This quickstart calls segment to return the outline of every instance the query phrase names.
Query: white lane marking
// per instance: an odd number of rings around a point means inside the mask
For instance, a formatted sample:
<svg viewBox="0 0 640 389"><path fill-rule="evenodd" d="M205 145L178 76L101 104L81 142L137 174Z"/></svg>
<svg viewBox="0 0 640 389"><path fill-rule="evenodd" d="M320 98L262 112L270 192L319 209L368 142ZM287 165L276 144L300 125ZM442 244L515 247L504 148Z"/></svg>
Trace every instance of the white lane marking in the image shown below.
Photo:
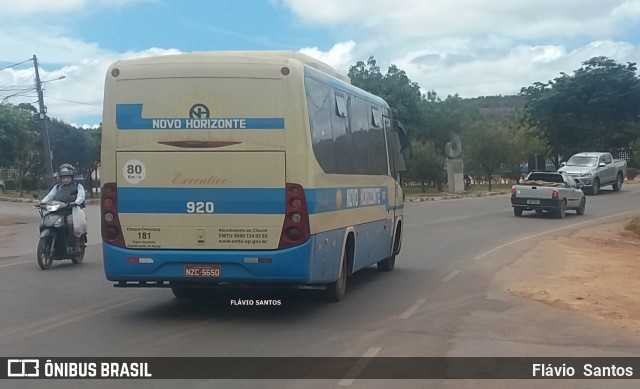
<svg viewBox="0 0 640 389"><path fill-rule="evenodd" d="M447 282L451 280L453 278L459 273L460 273L460 270L457 270L453 271L442 280L442 282Z"/></svg>
<svg viewBox="0 0 640 389"><path fill-rule="evenodd" d="M467 220L474 218L483 217L494 215L503 212L502 211L498 212L494 212L482 213L472 215L458 216L439 219L435 219L417 223L406 224L407 227L417 227L421 226L437 224L454 222L458 221Z"/></svg>
<svg viewBox="0 0 640 389"><path fill-rule="evenodd" d="M426 298L420 298L422 299L418 299L416 303L415 303L400 316L401 319L407 319L413 315L427 300Z"/></svg>
<svg viewBox="0 0 640 389"><path fill-rule="evenodd" d="M0 265L0 268L2 268L16 265L29 263L33 263L33 261L24 261L20 262L10 263L8 264Z"/></svg>
<svg viewBox="0 0 640 389"><path fill-rule="evenodd" d="M595 224L595 222L601 221L610 218L631 214L637 214L639 211L628 211L630 212L625 212L594 219L565 226L551 230L524 237L498 246L483 253L475 257L474 259L481 259L491 254L504 248L524 241L530 239L560 231L568 229L587 224Z"/></svg>
<svg viewBox="0 0 640 389"><path fill-rule="evenodd" d="M382 347L370 347L360 360L347 372L346 376L353 376L357 377L364 369L369 362L371 358L378 354ZM339 386L349 386L356 380L349 378L350 379L341 379L338 383Z"/></svg>
<svg viewBox="0 0 640 389"><path fill-rule="evenodd" d="M137 301L143 300L143 298L131 298L123 300L121 299L96 304L60 314L46 319L31 323L27 325L12 329L0 332L0 339L11 336L26 337L42 333L71 323L76 322L109 310L133 303Z"/></svg>

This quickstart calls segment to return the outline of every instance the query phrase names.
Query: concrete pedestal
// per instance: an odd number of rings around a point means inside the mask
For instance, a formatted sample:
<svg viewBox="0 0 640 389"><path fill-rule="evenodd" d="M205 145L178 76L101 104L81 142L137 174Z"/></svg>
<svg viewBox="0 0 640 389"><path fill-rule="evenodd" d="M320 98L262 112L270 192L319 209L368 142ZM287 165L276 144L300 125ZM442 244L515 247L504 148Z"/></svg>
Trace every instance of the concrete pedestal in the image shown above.
<svg viewBox="0 0 640 389"><path fill-rule="evenodd" d="M448 182L448 191L452 193L464 193L464 182L463 167L463 163L461 159L446 159L446 167Z"/></svg>

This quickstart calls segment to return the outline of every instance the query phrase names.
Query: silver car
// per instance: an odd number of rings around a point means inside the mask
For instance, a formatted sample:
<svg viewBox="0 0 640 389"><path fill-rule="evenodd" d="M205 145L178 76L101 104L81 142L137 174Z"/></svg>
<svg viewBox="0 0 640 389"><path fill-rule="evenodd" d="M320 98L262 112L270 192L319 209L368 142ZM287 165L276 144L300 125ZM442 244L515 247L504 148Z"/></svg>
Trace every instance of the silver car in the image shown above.
<svg viewBox="0 0 640 389"><path fill-rule="evenodd" d="M5 185L4 181L0 180L0 194L4 194L5 190Z"/></svg>

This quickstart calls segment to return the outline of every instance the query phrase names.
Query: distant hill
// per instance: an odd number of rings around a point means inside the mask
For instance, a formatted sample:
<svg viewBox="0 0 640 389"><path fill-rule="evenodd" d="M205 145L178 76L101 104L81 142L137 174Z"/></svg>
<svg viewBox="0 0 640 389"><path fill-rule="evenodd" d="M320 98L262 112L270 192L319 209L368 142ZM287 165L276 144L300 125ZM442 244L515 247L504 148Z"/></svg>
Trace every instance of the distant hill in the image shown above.
<svg viewBox="0 0 640 389"><path fill-rule="evenodd" d="M464 99L464 102L469 105L478 109L482 115L493 120L499 120L510 114L514 110L517 108L523 108L525 100L522 96L512 95L505 96L500 95L496 96L480 96L480 97Z"/></svg>

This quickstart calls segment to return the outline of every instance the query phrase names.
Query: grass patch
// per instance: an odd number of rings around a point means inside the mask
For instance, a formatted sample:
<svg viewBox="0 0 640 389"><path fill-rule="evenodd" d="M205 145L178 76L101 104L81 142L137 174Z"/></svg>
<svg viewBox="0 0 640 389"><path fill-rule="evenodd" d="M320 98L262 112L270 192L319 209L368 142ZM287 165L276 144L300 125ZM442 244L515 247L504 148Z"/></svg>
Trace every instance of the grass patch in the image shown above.
<svg viewBox="0 0 640 389"><path fill-rule="evenodd" d="M624 229L631 232L635 237L640 238L640 216L636 216L630 220L625 226Z"/></svg>
<svg viewBox="0 0 640 389"><path fill-rule="evenodd" d="M49 191L32 191L24 190L21 195L20 192L13 190L6 190L0 197L19 200L22 199L38 199L44 197Z"/></svg>
<svg viewBox="0 0 640 389"><path fill-rule="evenodd" d="M7 191L0 195L0 201L17 202L24 202L28 203L40 201L38 200L42 198L49 192L23 191L22 195L16 191Z"/></svg>
<svg viewBox="0 0 640 389"><path fill-rule="evenodd" d="M445 191L441 192L437 192L437 187L429 187L425 193L422 192L422 188L419 186L403 186L403 192L407 195L442 195L447 194L447 187L445 184L444 187ZM483 185L475 184L470 186L470 189L464 193L468 194L482 196L488 192L488 185L484 184ZM494 192L509 193L511 188L512 184L493 184L491 191Z"/></svg>

